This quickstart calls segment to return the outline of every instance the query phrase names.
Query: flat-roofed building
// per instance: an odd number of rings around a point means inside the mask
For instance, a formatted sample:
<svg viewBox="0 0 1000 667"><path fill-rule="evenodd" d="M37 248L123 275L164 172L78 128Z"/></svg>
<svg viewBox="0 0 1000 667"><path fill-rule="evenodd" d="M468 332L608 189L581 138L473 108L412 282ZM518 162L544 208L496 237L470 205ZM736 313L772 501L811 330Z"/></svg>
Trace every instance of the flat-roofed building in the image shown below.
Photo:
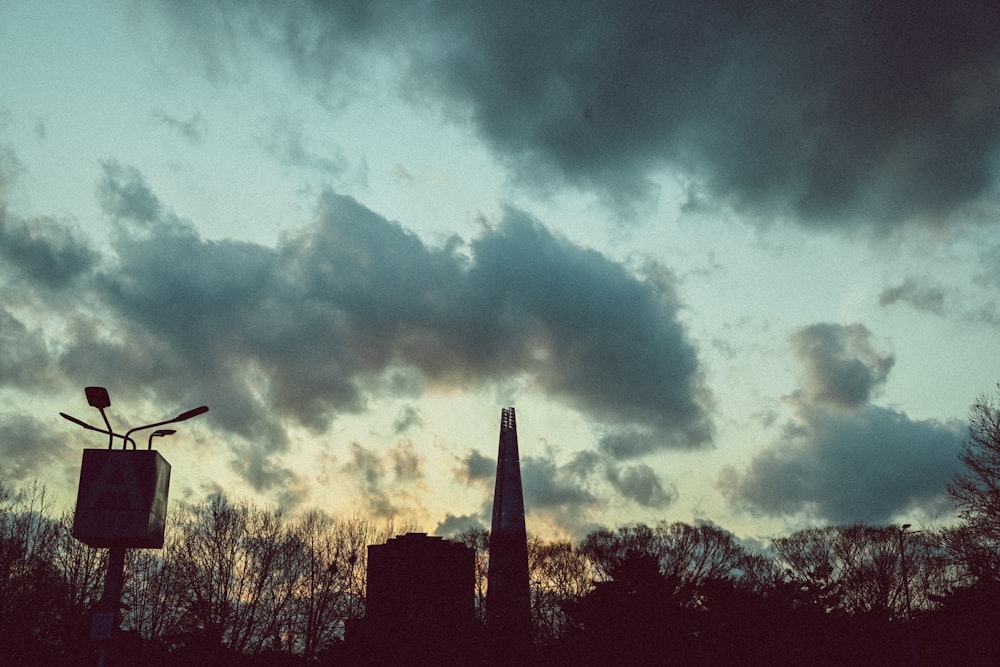
<svg viewBox="0 0 1000 667"><path fill-rule="evenodd" d="M472 641L475 633L474 598L474 551L466 545L421 533L408 533L389 539L385 544L368 546L366 613L364 620L352 626L349 641L360 645L373 664L436 664L460 655Z"/></svg>

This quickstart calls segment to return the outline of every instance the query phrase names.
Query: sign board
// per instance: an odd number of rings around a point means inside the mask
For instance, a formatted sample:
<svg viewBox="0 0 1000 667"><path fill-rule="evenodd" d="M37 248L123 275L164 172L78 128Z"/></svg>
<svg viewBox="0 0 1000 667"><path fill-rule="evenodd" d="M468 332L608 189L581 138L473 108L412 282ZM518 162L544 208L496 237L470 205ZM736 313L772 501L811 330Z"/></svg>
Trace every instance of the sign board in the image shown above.
<svg viewBox="0 0 1000 667"><path fill-rule="evenodd" d="M170 472L170 464L155 450L140 450L84 449L72 535L92 547L158 548L163 546Z"/></svg>
<svg viewBox="0 0 1000 667"><path fill-rule="evenodd" d="M91 622L91 639L100 640L108 640L112 639L114 620L114 614L111 612L95 612L92 617Z"/></svg>

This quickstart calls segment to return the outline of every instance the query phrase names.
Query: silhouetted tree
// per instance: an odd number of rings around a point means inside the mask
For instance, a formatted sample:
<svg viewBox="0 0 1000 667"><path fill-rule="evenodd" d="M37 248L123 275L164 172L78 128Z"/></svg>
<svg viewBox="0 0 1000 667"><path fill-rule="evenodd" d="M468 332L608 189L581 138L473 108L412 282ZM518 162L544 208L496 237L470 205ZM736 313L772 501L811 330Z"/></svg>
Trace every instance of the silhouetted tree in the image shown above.
<svg viewBox="0 0 1000 667"><path fill-rule="evenodd" d="M36 481L15 492L8 491L4 482L0 477L0 643L0 660L8 664L37 665L62 663L67 652L72 650L66 630L78 627L75 610L70 605L64 581L55 563L60 541L61 525L46 515L51 510L44 485Z"/></svg>
<svg viewBox="0 0 1000 667"><path fill-rule="evenodd" d="M670 664L686 651L688 625L674 596L673 586L662 575L658 561L654 555L631 548L607 564L606 577L595 583L593 589L578 600L567 603L565 607L574 628L560 647L565 664L604 665L651 665Z"/></svg>
<svg viewBox="0 0 1000 667"><path fill-rule="evenodd" d="M336 520L319 511L309 511L292 528L300 557L297 583L295 588L293 623L284 631L294 639L293 650L308 660L314 659L344 637L345 624L348 620L361 617L364 612L364 571L368 544L377 538L377 532L369 522L357 517L344 520Z"/></svg>
<svg viewBox="0 0 1000 667"><path fill-rule="evenodd" d="M694 607L698 606L698 589L704 581L738 577L747 563L748 553L732 534L708 523L692 526L681 522L673 523L660 522L653 528L643 524L622 527L615 531L600 529L592 532L581 543L580 550L592 563L599 579L614 578L614 572L620 572L622 563L639 555L649 556L656 562L662 578L680 605Z"/></svg>
<svg viewBox="0 0 1000 667"><path fill-rule="evenodd" d="M533 635L536 642L546 642L560 637L569 629L571 622L566 613L566 606L589 592L593 586L593 570L585 556L578 550L573 549L571 543L564 541L547 542L533 536L528 543L529 574Z"/></svg>
<svg viewBox="0 0 1000 667"><path fill-rule="evenodd" d="M659 560L661 569L666 579L674 584L676 596L681 597L687 605L700 605L701 586L706 582L733 579L741 574L747 565L748 553L731 533L709 523L702 523L696 526L678 522L669 525L661 524L656 527L656 532L665 548Z"/></svg>
<svg viewBox="0 0 1000 667"><path fill-rule="evenodd" d="M168 527L163 550L133 549L127 552L123 593L122 627L148 640L164 641L182 631L186 604L184 580L181 576L180 566L176 558L178 535Z"/></svg>
<svg viewBox="0 0 1000 667"><path fill-rule="evenodd" d="M73 510L66 510L60 515L58 528L57 547L54 552L54 564L62 578L66 603L73 613L82 615L100 600L103 592L104 577L107 567L107 550L91 548L72 537Z"/></svg>
<svg viewBox="0 0 1000 667"><path fill-rule="evenodd" d="M854 525L804 529L771 542L778 564L785 569L786 582L797 594L802 605L818 605L825 612L838 611L888 620L897 620L906 617L905 589L902 577L902 547L905 551L907 576L912 606L918 610L930 606L930 596L944 592L951 584L945 570L947 564L941 557L940 537L929 532L909 533L902 540L899 527Z"/></svg>
<svg viewBox="0 0 1000 667"><path fill-rule="evenodd" d="M459 532L453 539L473 549L475 555L474 568L474 605L476 617L480 624L485 624L486 618L486 596L489 561L489 530L478 527L472 527Z"/></svg>
<svg viewBox="0 0 1000 667"><path fill-rule="evenodd" d="M969 437L964 443L959 457L966 468L955 476L946 489L957 506L967 531L961 535L959 555L965 559L970 570L978 579L1000 580L1000 384L997 385L998 396L980 396L969 410Z"/></svg>

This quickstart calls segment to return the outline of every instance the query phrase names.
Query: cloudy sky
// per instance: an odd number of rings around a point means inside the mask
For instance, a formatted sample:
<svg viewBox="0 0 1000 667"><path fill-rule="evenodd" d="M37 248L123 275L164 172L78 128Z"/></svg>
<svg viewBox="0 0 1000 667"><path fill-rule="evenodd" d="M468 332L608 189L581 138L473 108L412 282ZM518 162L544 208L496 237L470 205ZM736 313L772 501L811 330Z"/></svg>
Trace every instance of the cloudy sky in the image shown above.
<svg viewBox="0 0 1000 667"><path fill-rule="evenodd" d="M711 520L745 537L768 537L805 525L860 521L928 524L950 520L944 489L955 469L969 404L1000 382L1000 8L986 2L828 2L807 11L798 2L200 2L7 2L0 4L0 455L8 485L44 479L59 509L73 502L81 449L107 441L58 417L60 411L99 425L82 387L101 384L111 391L111 423L123 431L206 403L211 411L155 443L173 466L171 499L196 501L217 490L293 511L310 507L406 521L438 534L488 521L501 407L516 406L529 532L578 536L599 523Z"/></svg>

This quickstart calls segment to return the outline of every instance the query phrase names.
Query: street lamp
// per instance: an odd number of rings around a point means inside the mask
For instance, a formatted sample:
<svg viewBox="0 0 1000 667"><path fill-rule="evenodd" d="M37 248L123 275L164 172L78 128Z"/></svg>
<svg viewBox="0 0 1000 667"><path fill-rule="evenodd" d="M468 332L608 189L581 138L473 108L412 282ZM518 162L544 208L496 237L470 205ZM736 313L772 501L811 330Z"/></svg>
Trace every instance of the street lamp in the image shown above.
<svg viewBox="0 0 1000 667"><path fill-rule="evenodd" d="M152 438L174 434L175 430L157 428L190 419L209 411L205 405L181 413L174 418L132 428L123 435L114 432L105 411L112 403L105 387L85 387L87 402L101 413L106 429L101 429L65 413L58 414L85 429L108 434L109 440L108 449L84 449L72 535L92 548L108 548L108 568L100 608L92 618L91 638L101 640L99 666L105 666L109 663L111 641L118 627L127 548L163 548L170 470L170 465L152 446ZM146 451L137 451L133 433L157 427L149 436ZM122 439L122 450L112 450L115 437Z"/></svg>
<svg viewBox="0 0 1000 667"><path fill-rule="evenodd" d="M96 386L85 387L85 392L89 405L98 409L105 423L109 437L109 450L112 446L114 436L105 409L111 405L109 394L105 388Z"/></svg>
<svg viewBox="0 0 1000 667"><path fill-rule="evenodd" d="M106 430L96 427L68 414L60 412L60 416L86 429L102 433L107 433L109 437L108 449L112 449L114 437L122 438L123 442L123 450L130 442L134 450L137 445L130 435L138 431L188 420L209 410L208 406L201 406L184 412L171 419L132 428L123 435L113 432L104 409L110 406L110 399L99 401L91 400L92 390L99 390L103 392L103 397L107 398L107 391L102 387L87 387L87 395L91 406L99 409L107 427ZM153 434L150 438L148 448L151 449L152 437L158 435L168 435L177 432L173 430L162 430Z"/></svg>
<svg viewBox="0 0 1000 667"><path fill-rule="evenodd" d="M160 429L162 430L157 430L151 433L149 437L148 442L147 450L151 450L152 441L154 437L171 435L177 432L173 429Z"/></svg>

